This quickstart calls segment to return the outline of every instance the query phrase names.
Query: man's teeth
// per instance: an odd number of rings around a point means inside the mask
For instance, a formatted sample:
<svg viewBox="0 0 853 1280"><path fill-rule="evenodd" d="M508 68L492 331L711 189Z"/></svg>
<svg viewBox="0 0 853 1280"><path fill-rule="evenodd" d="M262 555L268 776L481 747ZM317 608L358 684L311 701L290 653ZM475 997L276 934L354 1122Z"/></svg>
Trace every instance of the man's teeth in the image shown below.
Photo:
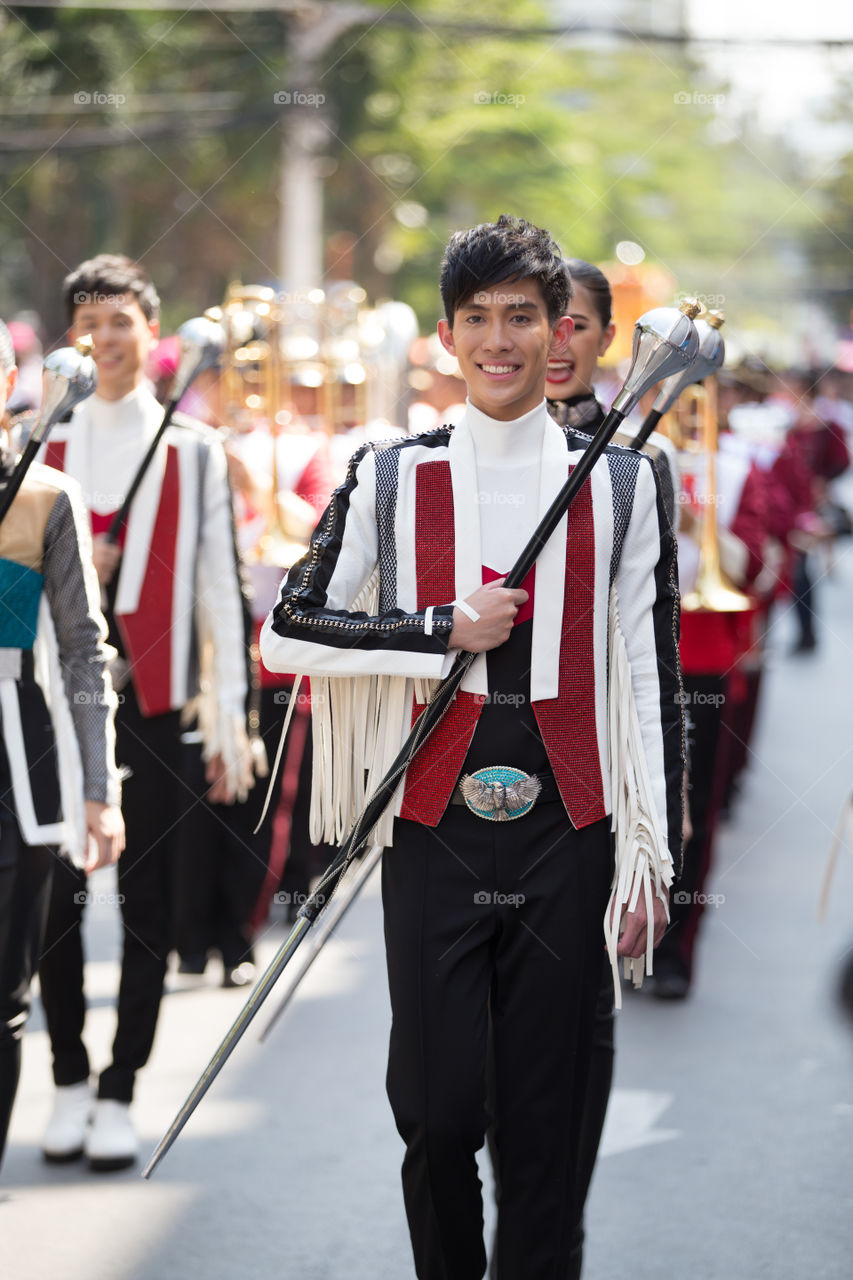
<svg viewBox="0 0 853 1280"><path fill-rule="evenodd" d="M487 365L484 364L482 367L484 371L495 374L504 374L514 372L517 366L509 366Z"/></svg>

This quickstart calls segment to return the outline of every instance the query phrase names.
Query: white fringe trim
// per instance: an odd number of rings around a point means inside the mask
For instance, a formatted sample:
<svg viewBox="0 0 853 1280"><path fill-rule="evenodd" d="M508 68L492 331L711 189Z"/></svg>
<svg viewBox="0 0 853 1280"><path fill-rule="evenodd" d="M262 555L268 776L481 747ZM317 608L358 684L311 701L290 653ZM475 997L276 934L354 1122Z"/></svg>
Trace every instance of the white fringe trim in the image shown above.
<svg viewBox="0 0 853 1280"><path fill-rule="evenodd" d="M418 703L427 702L440 681L385 675L354 677L312 677L313 767L309 831L311 841L339 844L350 831L396 757L410 728L413 692ZM373 834L371 843L384 847L392 845L394 819L401 806L404 782L402 778L392 803L388 805ZM378 610L378 575L374 575L351 605L351 610L375 614Z"/></svg>
<svg viewBox="0 0 853 1280"><path fill-rule="evenodd" d="M182 714L182 723L187 724L197 717L198 727L202 740L202 755L205 763L217 755L222 757L227 782L237 801L245 801L257 777L266 776L267 768L263 744L258 754L258 743L250 741L243 716L225 711L218 704L213 685L205 683L200 694L187 705Z"/></svg>
<svg viewBox="0 0 853 1280"><path fill-rule="evenodd" d="M610 600L609 742L613 829L615 833L615 871L604 923L605 938L613 976L616 1008L622 1008L617 949L623 911L635 911L641 891L644 897L649 927L645 954L637 959L624 957L624 976L632 979L635 987L641 987L644 973L652 974L654 941L652 884L656 896L663 898L662 886L669 888L675 878L672 860L659 820L651 787L631 680L630 664L620 622L617 595L614 587Z"/></svg>

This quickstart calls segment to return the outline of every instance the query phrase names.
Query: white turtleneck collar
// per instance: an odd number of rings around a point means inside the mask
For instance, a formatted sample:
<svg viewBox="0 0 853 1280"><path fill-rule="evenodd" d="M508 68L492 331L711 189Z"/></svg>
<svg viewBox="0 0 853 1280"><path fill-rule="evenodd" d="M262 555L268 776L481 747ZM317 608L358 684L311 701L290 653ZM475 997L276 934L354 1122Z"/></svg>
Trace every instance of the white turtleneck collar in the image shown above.
<svg viewBox="0 0 853 1280"><path fill-rule="evenodd" d="M127 395L118 400L105 400L95 392L88 400L86 405L90 422L97 427L104 427L112 430L132 427L143 423L146 417L145 412L153 395L147 384L142 382L131 390Z"/></svg>
<svg viewBox="0 0 853 1280"><path fill-rule="evenodd" d="M163 411L147 384L143 382L119 400L109 401L94 394L85 400L75 412L88 429L72 436L73 456L66 457L66 468L81 484L88 507L99 514L107 514L117 509L126 494L138 466L159 425Z"/></svg>
<svg viewBox="0 0 853 1280"><path fill-rule="evenodd" d="M487 415L473 405L470 400L466 400L465 419L473 439L478 460L517 465L520 460L531 461L539 458L548 414L546 402L544 397L540 404L523 416L509 421L499 421Z"/></svg>

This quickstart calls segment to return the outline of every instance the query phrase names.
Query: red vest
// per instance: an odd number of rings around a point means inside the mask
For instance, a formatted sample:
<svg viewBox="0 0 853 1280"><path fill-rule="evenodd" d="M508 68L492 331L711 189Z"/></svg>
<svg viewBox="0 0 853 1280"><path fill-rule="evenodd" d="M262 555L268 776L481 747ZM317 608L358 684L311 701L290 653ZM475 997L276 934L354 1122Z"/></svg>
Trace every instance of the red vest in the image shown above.
<svg viewBox="0 0 853 1280"><path fill-rule="evenodd" d="M172 666L172 642L173 584L175 575L177 537L180 507L180 487L177 449L169 444L157 513L147 554L146 566L137 608L133 614L116 614L115 619L132 672L133 685L143 714L150 716L168 711L173 707L171 682ZM64 472L66 442L49 441L45 450L45 464Z"/></svg>
<svg viewBox="0 0 853 1280"><path fill-rule="evenodd" d="M590 484L584 485L568 514L566 573L559 665L558 697L533 702L534 713L566 810L575 828L581 828L606 816L595 720L595 679L593 645L594 576L595 567L593 510ZM435 826L443 815L458 780L485 700L483 696L461 691L408 770L400 817ZM450 465L445 459L419 464L416 475L416 566L418 610L455 599L455 536ZM415 702L413 721L423 708Z"/></svg>

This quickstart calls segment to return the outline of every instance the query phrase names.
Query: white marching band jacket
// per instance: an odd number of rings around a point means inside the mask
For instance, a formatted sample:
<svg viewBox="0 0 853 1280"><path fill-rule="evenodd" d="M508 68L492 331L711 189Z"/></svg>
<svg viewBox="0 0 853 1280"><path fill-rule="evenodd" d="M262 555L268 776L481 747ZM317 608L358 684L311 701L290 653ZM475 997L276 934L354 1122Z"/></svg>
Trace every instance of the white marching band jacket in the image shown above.
<svg viewBox="0 0 853 1280"><path fill-rule="evenodd" d="M178 413L164 436L130 508L116 585L114 612L141 709L147 716L180 708L188 719L196 711L203 738L205 759L220 753L239 795L251 782L251 755L245 730L245 703L247 692L247 650L241 589L225 454L215 431ZM55 428L45 452L46 461L78 479L91 509L92 442L86 401L76 408L70 421ZM137 463L162 420L163 409L146 387L132 393L142 417ZM124 493L118 492L110 505L117 508Z"/></svg>

